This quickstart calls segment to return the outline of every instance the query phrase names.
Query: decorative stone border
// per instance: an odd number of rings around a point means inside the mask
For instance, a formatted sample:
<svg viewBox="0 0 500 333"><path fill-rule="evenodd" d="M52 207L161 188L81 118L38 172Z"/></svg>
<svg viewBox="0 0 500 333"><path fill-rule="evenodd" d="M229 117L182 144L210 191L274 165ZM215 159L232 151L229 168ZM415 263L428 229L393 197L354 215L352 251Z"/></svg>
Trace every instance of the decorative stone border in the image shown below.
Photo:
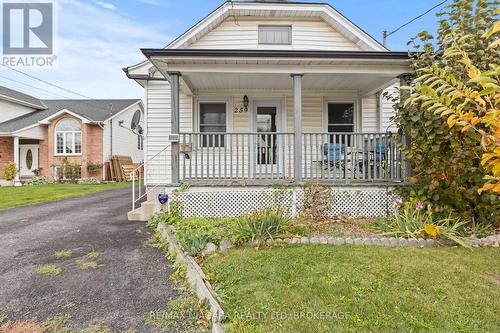
<svg viewBox="0 0 500 333"><path fill-rule="evenodd" d="M168 249L170 253L176 253L175 263L183 265L186 269L186 273L188 281L191 286L195 291L197 296L200 300L207 300L210 307L212 327L212 333L225 333L224 329L221 323L225 316L225 314L220 304L221 300L213 289L210 283L206 280L206 276L200 267L193 258L184 253L181 247L177 242L171 228L163 223L160 223L157 228L162 240L168 242Z"/></svg>
<svg viewBox="0 0 500 333"><path fill-rule="evenodd" d="M345 237L299 237L294 238L280 238L274 239L274 243L301 244L312 244L335 245L360 245L373 246L396 247L429 247L438 246L439 244L436 240L419 238L420 239L412 239L388 237L357 238ZM480 239L473 239L470 241L472 247L500 247L500 235L495 235ZM208 255L216 251L223 252L235 246L229 241L222 241L219 247L212 243L208 243L206 248L203 252L204 255ZM247 246L252 247L256 246L256 241L246 243L242 246ZM265 244L268 245L274 244L272 240L268 239Z"/></svg>

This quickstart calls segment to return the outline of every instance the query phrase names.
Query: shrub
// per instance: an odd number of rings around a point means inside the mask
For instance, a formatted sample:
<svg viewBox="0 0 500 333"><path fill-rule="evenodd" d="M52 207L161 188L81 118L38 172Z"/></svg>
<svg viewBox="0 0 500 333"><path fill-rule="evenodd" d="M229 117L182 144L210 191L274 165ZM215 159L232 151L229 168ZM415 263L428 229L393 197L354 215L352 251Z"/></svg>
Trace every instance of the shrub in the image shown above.
<svg viewBox="0 0 500 333"><path fill-rule="evenodd" d="M46 176L34 176L26 182L26 185L34 186L35 185L40 185L49 184L49 182Z"/></svg>
<svg viewBox="0 0 500 333"><path fill-rule="evenodd" d="M199 231L194 233L178 235L179 242L182 247L187 254L191 256L195 256L201 252L206 246L210 241L208 235L201 231Z"/></svg>
<svg viewBox="0 0 500 333"><path fill-rule="evenodd" d="M102 170L103 164L98 163L88 162L87 165L87 171L89 175L95 175Z"/></svg>
<svg viewBox="0 0 500 333"><path fill-rule="evenodd" d="M412 56L411 65L416 72L407 77L411 90L407 93L405 88L402 101L398 104L399 94L395 95L396 109L395 124L405 133L408 140L401 147L406 158L412 164L412 176L409 181L415 186L400 193L406 198L415 198L432 204L436 218L444 218L451 213L458 215L464 220L475 219L479 222L500 225L498 214L498 193L500 186L495 174L500 168L493 165L499 161L498 131L498 48L487 47L499 39L493 33L498 15L494 2L483 0L454 0L439 14L439 26L436 38L424 30L409 42L419 51Z"/></svg>
<svg viewBox="0 0 500 333"><path fill-rule="evenodd" d="M96 185L102 183L97 178L93 177L88 177L90 178L86 178L80 179L76 182L81 185Z"/></svg>
<svg viewBox="0 0 500 333"><path fill-rule="evenodd" d="M77 179L81 178L81 165L77 163L73 162L71 162L66 158L64 158L61 165L58 169L57 177L59 181L63 182L63 181L67 180L73 183L77 183Z"/></svg>
<svg viewBox="0 0 500 333"><path fill-rule="evenodd" d="M261 243L268 239L272 239L283 235L287 226L287 219L280 208L274 207L268 208L261 211L257 211L251 214L243 216L238 222L235 228L235 241L238 245L248 241L255 241Z"/></svg>
<svg viewBox="0 0 500 333"><path fill-rule="evenodd" d="M5 179L10 181L14 179L16 174L17 174L18 170L15 163L13 162L8 162L4 169L4 177Z"/></svg>
<svg viewBox="0 0 500 333"><path fill-rule="evenodd" d="M300 218L310 223L317 223L328 218L330 215L331 209L333 204L333 200L331 192L331 188L328 186L321 186L315 183L309 183L304 186L304 201L301 212Z"/></svg>
<svg viewBox="0 0 500 333"><path fill-rule="evenodd" d="M374 228L380 231L385 235L394 237L417 238L439 238L456 243L463 246L468 247L467 243L462 235L466 222L461 221L450 217L447 218L435 219L431 211L426 209L419 203L415 205L407 204L392 217L377 218L374 222Z"/></svg>

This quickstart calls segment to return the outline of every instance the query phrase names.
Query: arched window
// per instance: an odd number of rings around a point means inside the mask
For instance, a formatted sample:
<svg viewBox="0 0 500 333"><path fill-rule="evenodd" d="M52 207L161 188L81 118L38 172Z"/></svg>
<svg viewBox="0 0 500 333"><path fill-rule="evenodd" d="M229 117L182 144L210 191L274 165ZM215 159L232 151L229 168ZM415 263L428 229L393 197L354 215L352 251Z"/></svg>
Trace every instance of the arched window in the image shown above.
<svg viewBox="0 0 500 333"><path fill-rule="evenodd" d="M80 123L76 119L66 118L58 122L55 128L56 154L63 155L77 155L81 154L82 144L82 135Z"/></svg>

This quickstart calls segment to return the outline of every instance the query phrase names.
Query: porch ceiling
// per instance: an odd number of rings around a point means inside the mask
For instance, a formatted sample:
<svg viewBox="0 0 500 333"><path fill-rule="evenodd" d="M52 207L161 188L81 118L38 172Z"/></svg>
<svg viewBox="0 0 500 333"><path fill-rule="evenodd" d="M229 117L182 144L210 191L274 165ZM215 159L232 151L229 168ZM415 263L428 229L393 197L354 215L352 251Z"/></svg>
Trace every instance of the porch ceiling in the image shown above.
<svg viewBox="0 0 500 333"><path fill-rule="evenodd" d="M292 89L292 80L289 74L304 74L302 85L303 90L357 90L361 94L369 94L381 90L394 83L399 75L410 72L408 56L402 53L382 52L366 52L272 51L247 51L243 52L198 50L194 52L190 50L163 50L150 53L143 50L158 70L168 79L170 72L180 72L182 76L181 86L187 86L189 91L208 89Z"/></svg>
<svg viewBox="0 0 500 333"><path fill-rule="evenodd" d="M292 79L289 74L264 74L260 73L256 74L242 73L189 73L183 73L183 80L194 90L229 89L258 89L275 90L292 89L293 83ZM394 76L389 76L369 74L304 74L302 84L304 90L355 90L362 94L366 94L381 87L386 87L393 83L395 79Z"/></svg>

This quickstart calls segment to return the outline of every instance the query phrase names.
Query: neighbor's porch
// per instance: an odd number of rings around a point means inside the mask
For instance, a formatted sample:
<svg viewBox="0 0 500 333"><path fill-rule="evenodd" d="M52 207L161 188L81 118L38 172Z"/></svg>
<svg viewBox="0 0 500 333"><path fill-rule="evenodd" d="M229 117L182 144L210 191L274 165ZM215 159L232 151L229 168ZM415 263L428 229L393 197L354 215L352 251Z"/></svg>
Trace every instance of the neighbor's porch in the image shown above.
<svg viewBox="0 0 500 333"><path fill-rule="evenodd" d="M397 145L404 140L388 120L392 114L392 104L381 96L383 91L399 82L399 76L408 71L406 55L382 52L360 55L352 55L339 52L317 52L309 56L305 53L294 59L295 52L277 54L213 52L206 50L161 50L146 54L170 83L172 148L166 151L172 185L187 182L200 185L262 185L296 183L313 180L328 183L399 183L404 181L408 173L407 164Z"/></svg>

